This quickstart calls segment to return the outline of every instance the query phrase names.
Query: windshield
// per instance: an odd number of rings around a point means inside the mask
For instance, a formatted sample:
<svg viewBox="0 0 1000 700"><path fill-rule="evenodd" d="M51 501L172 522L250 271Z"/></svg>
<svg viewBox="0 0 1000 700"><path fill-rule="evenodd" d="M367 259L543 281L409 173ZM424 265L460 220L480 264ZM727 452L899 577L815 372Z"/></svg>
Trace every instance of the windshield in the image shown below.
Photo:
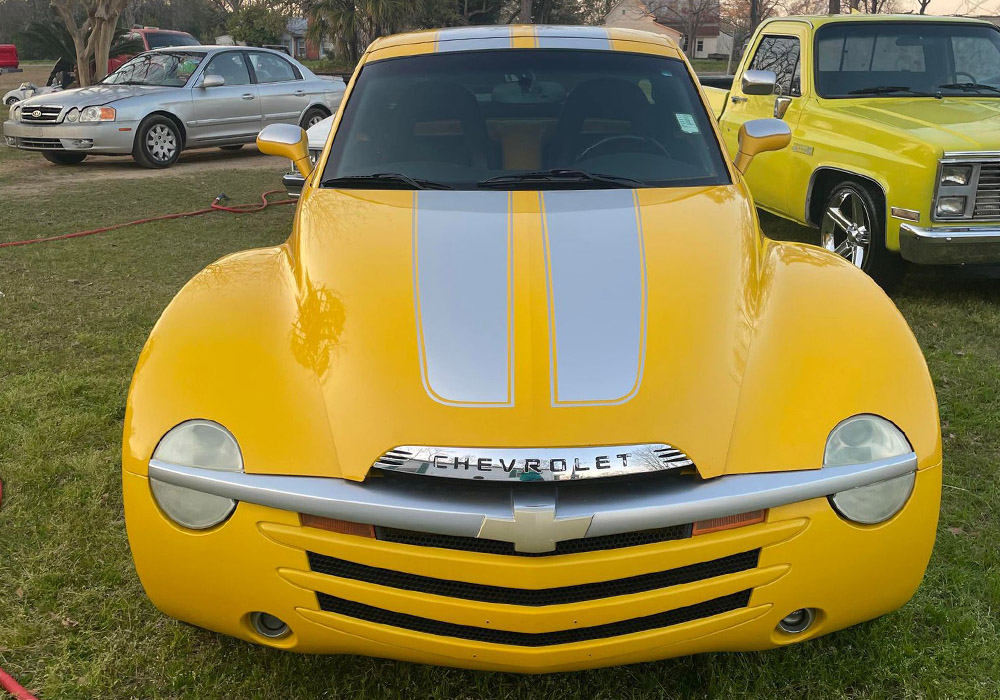
<svg viewBox="0 0 1000 700"><path fill-rule="evenodd" d="M989 26L953 23L930 24L922 22L833 23L818 30L816 46L816 75L817 91L821 97L835 98L877 95L886 97L955 96L1000 97L1000 32Z"/></svg>
<svg viewBox="0 0 1000 700"><path fill-rule="evenodd" d="M147 32L145 36L148 43L149 48L153 49L178 46L196 46L201 45L199 41L189 34L185 33L161 32Z"/></svg>
<svg viewBox="0 0 1000 700"><path fill-rule="evenodd" d="M561 50L501 50L445 53L386 60L365 65L346 107L322 178L323 186L412 188L427 186L458 189L528 189L714 185L729 183L729 177L708 116L684 64L679 60L650 55L603 51Z"/></svg>
<svg viewBox="0 0 1000 700"><path fill-rule="evenodd" d="M104 79L101 83L181 87L185 85L206 55L200 52L158 52L142 54L125 63L116 71Z"/></svg>

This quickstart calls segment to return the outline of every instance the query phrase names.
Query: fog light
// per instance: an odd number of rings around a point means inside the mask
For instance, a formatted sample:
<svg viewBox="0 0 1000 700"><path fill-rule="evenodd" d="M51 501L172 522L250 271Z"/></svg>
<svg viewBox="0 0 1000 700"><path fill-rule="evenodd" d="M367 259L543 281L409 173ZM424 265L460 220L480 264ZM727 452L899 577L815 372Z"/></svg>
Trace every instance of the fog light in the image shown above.
<svg viewBox="0 0 1000 700"><path fill-rule="evenodd" d="M73 147L81 149L87 149L92 148L93 144L93 139L75 139L71 141Z"/></svg>
<svg viewBox="0 0 1000 700"><path fill-rule="evenodd" d="M938 215L951 216L959 216L964 215L966 207L967 198L963 196L949 196L939 198L936 211Z"/></svg>
<svg viewBox="0 0 1000 700"><path fill-rule="evenodd" d="M256 632L262 636L273 639L281 638L288 634L290 630L287 624L280 619L267 613L261 612L253 612L250 617L251 624Z"/></svg>
<svg viewBox="0 0 1000 700"><path fill-rule="evenodd" d="M807 630L813 623L815 619L815 611L810 608L803 608L795 611L789 614L779 622L779 628L784 632L790 634L799 634Z"/></svg>

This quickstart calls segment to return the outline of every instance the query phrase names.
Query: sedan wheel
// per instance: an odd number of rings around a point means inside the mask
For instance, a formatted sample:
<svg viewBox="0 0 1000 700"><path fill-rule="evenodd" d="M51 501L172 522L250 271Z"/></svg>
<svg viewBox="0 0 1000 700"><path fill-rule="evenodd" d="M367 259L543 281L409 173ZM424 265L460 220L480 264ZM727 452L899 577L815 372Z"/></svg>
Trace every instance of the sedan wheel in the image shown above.
<svg viewBox="0 0 1000 700"><path fill-rule="evenodd" d="M178 158L183 144L179 129L173 121L162 115L153 115L143 120L136 132L136 137L133 149L133 157L139 165L149 168L165 168L173 164Z"/></svg>
<svg viewBox="0 0 1000 700"><path fill-rule="evenodd" d="M5 104L8 106L12 106L18 102L18 98L15 97L11 97L7 99Z"/></svg>
<svg viewBox="0 0 1000 700"><path fill-rule="evenodd" d="M319 109L315 108L311 108L304 115L300 124L302 128L307 130L311 127L320 122L328 116L326 113Z"/></svg>
<svg viewBox="0 0 1000 700"><path fill-rule="evenodd" d="M871 246L871 222L873 218L859 192L854 191L850 188L842 188L827 203L821 227L821 239L823 247L849 260L857 267L863 269Z"/></svg>
<svg viewBox="0 0 1000 700"><path fill-rule="evenodd" d="M177 140L175 133L165 125L159 124L147 131L146 138L146 142L147 148L151 156L158 162L165 163L171 160L175 156L178 147Z"/></svg>

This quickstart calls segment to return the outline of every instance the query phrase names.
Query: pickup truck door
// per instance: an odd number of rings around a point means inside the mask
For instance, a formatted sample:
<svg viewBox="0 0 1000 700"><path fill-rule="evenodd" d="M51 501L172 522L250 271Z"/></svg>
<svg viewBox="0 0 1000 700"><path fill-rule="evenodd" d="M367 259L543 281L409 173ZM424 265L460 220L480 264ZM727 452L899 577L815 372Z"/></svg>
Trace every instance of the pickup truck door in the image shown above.
<svg viewBox="0 0 1000 700"><path fill-rule="evenodd" d="M738 152L738 133L742 124L749 120L775 117L775 104L781 97L790 100L783 117L794 132L804 100L801 70L804 47L808 48L805 39L806 28L793 25L785 25L758 35L751 49L751 58L736 77L720 123L725 143L731 154ZM779 213L786 213L789 205L788 197L792 152L791 147L778 151L761 154L755 158L746 178L757 205ZM742 90L740 78L743 70L771 70L778 76L776 95L746 95Z"/></svg>
<svg viewBox="0 0 1000 700"><path fill-rule="evenodd" d="M201 145L219 142L239 143L252 141L261 128L261 109L257 86L252 84L248 67L242 51L234 50L220 53L212 56L196 86L192 90L192 111L194 118L188 125L188 141L190 145ZM210 75L221 76L225 81L224 85L205 88L202 84L205 77Z"/></svg>

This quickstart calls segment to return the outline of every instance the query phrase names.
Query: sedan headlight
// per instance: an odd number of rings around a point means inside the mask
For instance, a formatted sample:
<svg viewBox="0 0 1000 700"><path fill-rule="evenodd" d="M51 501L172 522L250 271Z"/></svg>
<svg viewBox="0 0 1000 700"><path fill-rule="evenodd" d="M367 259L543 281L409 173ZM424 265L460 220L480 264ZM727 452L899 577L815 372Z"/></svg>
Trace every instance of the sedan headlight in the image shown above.
<svg viewBox="0 0 1000 700"><path fill-rule="evenodd" d="M115 108L110 107L90 106L83 109L80 114L80 122L114 121L116 114Z"/></svg>
<svg viewBox="0 0 1000 700"><path fill-rule="evenodd" d="M79 109L75 107L68 111L65 117L65 121L72 123L77 122L80 118L80 113Z"/></svg>
<svg viewBox="0 0 1000 700"><path fill-rule="evenodd" d="M943 166L941 173L940 185L948 186L965 186L969 184L972 170L971 166L963 165L965 166Z"/></svg>
<svg viewBox="0 0 1000 700"><path fill-rule="evenodd" d="M219 424L205 420L192 420L181 424L171 430L163 437L153 453L154 460L182 466L229 472L243 472L243 462L238 443L231 433ZM230 499L167 483L150 478L150 484L154 498L161 509L166 515L181 526L192 529L204 529L212 527L226 520L234 510L236 502Z"/></svg>
<svg viewBox="0 0 1000 700"><path fill-rule="evenodd" d="M889 421L874 415L859 415L847 419L836 426L828 438L824 458L824 466L839 466L868 463L909 454L912 448L903 433ZM875 524L889 519L901 510L907 501L915 483L915 472L910 472L901 476L872 484L836 493L829 498L837 512L846 519L863 524Z"/></svg>
<svg viewBox="0 0 1000 700"><path fill-rule="evenodd" d="M21 105L17 104L18 105L13 106L11 110L11 118L14 120L20 120L21 110Z"/></svg>

